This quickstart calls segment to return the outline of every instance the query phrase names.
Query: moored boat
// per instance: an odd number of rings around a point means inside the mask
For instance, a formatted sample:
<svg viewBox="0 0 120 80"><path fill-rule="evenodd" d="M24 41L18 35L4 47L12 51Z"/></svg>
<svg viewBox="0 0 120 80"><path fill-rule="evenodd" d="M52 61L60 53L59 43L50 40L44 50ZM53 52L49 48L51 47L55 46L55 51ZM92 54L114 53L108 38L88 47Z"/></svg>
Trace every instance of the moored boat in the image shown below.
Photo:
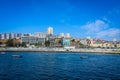
<svg viewBox="0 0 120 80"><path fill-rule="evenodd" d="M85 59L89 57L87 56L80 56L81 59Z"/></svg>
<svg viewBox="0 0 120 80"><path fill-rule="evenodd" d="M13 58L22 58L22 56L20 55L12 55Z"/></svg>

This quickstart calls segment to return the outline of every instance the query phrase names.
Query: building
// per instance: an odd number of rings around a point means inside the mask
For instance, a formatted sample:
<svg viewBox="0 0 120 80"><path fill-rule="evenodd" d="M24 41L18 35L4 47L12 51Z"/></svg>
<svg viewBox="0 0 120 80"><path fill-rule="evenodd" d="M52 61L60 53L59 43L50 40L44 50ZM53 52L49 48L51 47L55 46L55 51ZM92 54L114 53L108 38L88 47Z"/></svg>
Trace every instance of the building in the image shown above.
<svg viewBox="0 0 120 80"><path fill-rule="evenodd" d="M10 34L9 33L5 33L5 39L10 39Z"/></svg>
<svg viewBox="0 0 120 80"><path fill-rule="evenodd" d="M35 36L33 34L29 33L26 33L22 34L22 36Z"/></svg>
<svg viewBox="0 0 120 80"><path fill-rule="evenodd" d="M0 35L0 39L3 39L1 40L6 39L6 40L9 39L20 39L22 35L21 33L3 33L1 34Z"/></svg>
<svg viewBox="0 0 120 80"><path fill-rule="evenodd" d="M66 38L70 38L70 33L66 33L66 37L65 35Z"/></svg>
<svg viewBox="0 0 120 80"><path fill-rule="evenodd" d="M21 43L23 43L23 42L28 44L29 42L29 37L27 36L25 36L21 38Z"/></svg>
<svg viewBox="0 0 120 80"><path fill-rule="evenodd" d="M62 41L62 46L70 46L70 39L68 38L62 38L61 43Z"/></svg>
<svg viewBox="0 0 120 80"><path fill-rule="evenodd" d="M37 43L37 38L33 36L25 36L21 38L21 42L27 43L28 44L32 44Z"/></svg>
<svg viewBox="0 0 120 80"><path fill-rule="evenodd" d="M0 34L0 38L1 40L5 39L5 34Z"/></svg>
<svg viewBox="0 0 120 80"><path fill-rule="evenodd" d="M119 48L120 48L120 42L117 42L116 47Z"/></svg>
<svg viewBox="0 0 120 80"><path fill-rule="evenodd" d="M54 35L47 35L46 40L46 41L50 41L50 47L55 47L55 40L56 36Z"/></svg>
<svg viewBox="0 0 120 80"><path fill-rule="evenodd" d="M14 33L10 33L9 37L10 35L10 39L14 39L15 37L14 38Z"/></svg>
<svg viewBox="0 0 120 80"><path fill-rule="evenodd" d="M38 42L40 46L44 46L45 40L45 38L37 38L37 42Z"/></svg>
<svg viewBox="0 0 120 80"><path fill-rule="evenodd" d="M33 44L38 43L42 45L44 45L45 41L45 38L42 38L34 36L23 36L21 39L21 44L23 42L27 44Z"/></svg>
<svg viewBox="0 0 120 80"><path fill-rule="evenodd" d="M16 39L18 39L22 37L22 34L21 33L17 33L17 35Z"/></svg>
<svg viewBox="0 0 120 80"><path fill-rule="evenodd" d="M55 38L55 43L56 47L61 47L62 46L62 42L61 39L63 38Z"/></svg>
<svg viewBox="0 0 120 80"><path fill-rule="evenodd" d="M42 38L46 38L47 34L46 33L38 32L37 32L33 35L36 37Z"/></svg>
<svg viewBox="0 0 120 80"><path fill-rule="evenodd" d="M32 44L37 43L37 37L31 36L29 38L29 43Z"/></svg>
<svg viewBox="0 0 120 80"><path fill-rule="evenodd" d="M87 39L81 39L80 42L81 43L86 46L88 45Z"/></svg>
<svg viewBox="0 0 120 80"><path fill-rule="evenodd" d="M48 27L47 34L49 35L53 35L53 28L52 27Z"/></svg>

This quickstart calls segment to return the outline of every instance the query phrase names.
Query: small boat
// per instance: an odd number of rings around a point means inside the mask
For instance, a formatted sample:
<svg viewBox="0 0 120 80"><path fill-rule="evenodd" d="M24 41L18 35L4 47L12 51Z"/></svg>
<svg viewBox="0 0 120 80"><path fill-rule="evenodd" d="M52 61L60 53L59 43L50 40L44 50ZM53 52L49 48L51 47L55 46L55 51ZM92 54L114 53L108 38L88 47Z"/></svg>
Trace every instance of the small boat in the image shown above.
<svg viewBox="0 0 120 80"><path fill-rule="evenodd" d="M22 56L20 55L12 55L13 58L22 58Z"/></svg>
<svg viewBox="0 0 120 80"><path fill-rule="evenodd" d="M81 59L85 59L89 57L87 56L80 56Z"/></svg>
<svg viewBox="0 0 120 80"><path fill-rule="evenodd" d="M1 52L1 54L7 54L5 52Z"/></svg>

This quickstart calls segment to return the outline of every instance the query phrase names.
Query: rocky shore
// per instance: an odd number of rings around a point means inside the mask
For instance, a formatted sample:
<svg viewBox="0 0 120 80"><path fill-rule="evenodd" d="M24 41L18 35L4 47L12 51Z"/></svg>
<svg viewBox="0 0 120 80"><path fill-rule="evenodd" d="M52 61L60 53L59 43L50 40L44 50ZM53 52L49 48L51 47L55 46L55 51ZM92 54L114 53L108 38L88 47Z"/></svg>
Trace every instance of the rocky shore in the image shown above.
<svg viewBox="0 0 120 80"><path fill-rule="evenodd" d="M3 52L11 52L9 51L14 52L30 52L28 51L33 52L85 52L98 53L116 53L120 54L120 49L99 49L101 48L97 49L98 48L94 49L80 48L75 49L71 49L59 48L45 48L47 47L41 48L26 48L21 47L17 48L0 48L0 51Z"/></svg>

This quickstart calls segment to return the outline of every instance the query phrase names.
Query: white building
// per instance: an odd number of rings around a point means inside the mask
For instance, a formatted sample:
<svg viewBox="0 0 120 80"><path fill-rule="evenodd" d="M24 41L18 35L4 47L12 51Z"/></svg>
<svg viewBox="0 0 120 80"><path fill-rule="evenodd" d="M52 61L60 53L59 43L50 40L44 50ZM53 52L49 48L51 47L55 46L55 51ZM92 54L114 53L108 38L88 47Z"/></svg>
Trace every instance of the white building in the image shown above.
<svg viewBox="0 0 120 80"><path fill-rule="evenodd" d="M0 39L12 39L16 38L17 39L21 38L21 33L1 33L0 35Z"/></svg>
<svg viewBox="0 0 120 80"><path fill-rule="evenodd" d="M14 34L14 38L18 39L22 37L22 34L20 33L12 33ZM13 39L12 37L11 39Z"/></svg>
<svg viewBox="0 0 120 80"><path fill-rule="evenodd" d="M9 33L5 33L5 39L10 39Z"/></svg>
<svg viewBox="0 0 120 80"><path fill-rule="evenodd" d="M80 41L83 45L87 45L87 40L85 39L81 39Z"/></svg>
<svg viewBox="0 0 120 80"><path fill-rule="evenodd" d="M52 33L53 35L53 28L52 27L48 27L47 34L51 35Z"/></svg>
<svg viewBox="0 0 120 80"><path fill-rule="evenodd" d="M42 38L46 38L46 33L38 32L37 32L33 35L36 37Z"/></svg>
<svg viewBox="0 0 120 80"><path fill-rule="evenodd" d="M45 38L42 38L34 36L24 36L21 38L21 42L24 42L28 44L39 43L44 43L45 42Z"/></svg>
<svg viewBox="0 0 120 80"><path fill-rule="evenodd" d="M66 38L70 38L70 33L66 33L66 37L65 35Z"/></svg>
<svg viewBox="0 0 120 80"><path fill-rule="evenodd" d="M5 34L0 34L0 39L5 39Z"/></svg>
<svg viewBox="0 0 120 80"><path fill-rule="evenodd" d="M65 36L64 33L60 33L60 37L64 37Z"/></svg>
<svg viewBox="0 0 120 80"><path fill-rule="evenodd" d="M10 39L16 38L14 37L14 33L10 33L9 37L10 35Z"/></svg>

